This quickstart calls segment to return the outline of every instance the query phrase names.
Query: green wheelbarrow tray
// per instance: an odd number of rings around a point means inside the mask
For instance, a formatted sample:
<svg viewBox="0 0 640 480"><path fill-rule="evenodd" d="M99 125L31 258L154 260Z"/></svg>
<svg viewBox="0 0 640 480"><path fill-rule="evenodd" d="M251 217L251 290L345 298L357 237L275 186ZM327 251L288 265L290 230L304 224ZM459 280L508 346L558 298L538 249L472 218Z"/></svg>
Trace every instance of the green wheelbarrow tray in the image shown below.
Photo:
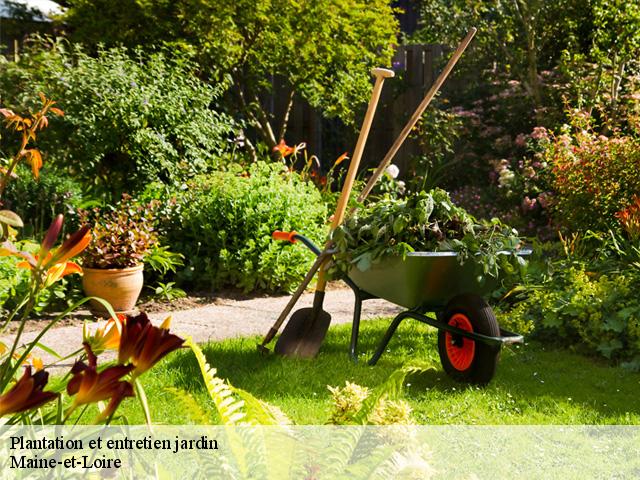
<svg viewBox="0 0 640 480"><path fill-rule="evenodd" d="M461 265L456 252L446 251L442 252L410 252L403 258L399 256L391 256L371 265L369 269L362 271L354 265L348 272L349 279L360 289L372 295L386 300L408 309L421 309L425 311L436 311L445 306L448 300L460 294L469 293L484 296L497 288L499 284L499 279L488 275L482 275L481 268L478 263L469 258ZM521 250L518 255L525 256L530 254L532 250ZM512 253L504 251L499 253L507 255Z"/></svg>

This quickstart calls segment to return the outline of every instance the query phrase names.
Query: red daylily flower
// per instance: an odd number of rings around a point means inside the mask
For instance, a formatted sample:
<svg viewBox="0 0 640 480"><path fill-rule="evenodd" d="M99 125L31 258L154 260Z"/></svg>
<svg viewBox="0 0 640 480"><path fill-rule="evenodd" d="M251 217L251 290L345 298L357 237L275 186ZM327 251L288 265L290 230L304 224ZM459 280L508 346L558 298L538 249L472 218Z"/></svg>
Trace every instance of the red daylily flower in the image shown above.
<svg viewBox="0 0 640 480"><path fill-rule="evenodd" d="M640 196L634 195L630 205L619 211L615 214L623 228L626 230L632 240L640 238Z"/></svg>
<svg viewBox="0 0 640 480"><path fill-rule="evenodd" d="M182 347L185 340L175 335L170 333L168 328L172 317L167 317L160 327L153 326L144 312L136 316L127 316L123 325L119 349L119 363L130 361L136 366L132 377L137 377L149 369L169 353Z"/></svg>
<svg viewBox="0 0 640 480"><path fill-rule="evenodd" d="M107 418L113 414L123 399L134 396L132 384L121 379L133 370L134 365L118 365L109 367L98 373L97 368L97 358L88 343L83 343L88 359L88 365L80 361L76 362L71 371L73 376L67 385L67 394L76 396L73 401L72 408L82 405L110 399L108 406L100 415L100 419Z"/></svg>
<svg viewBox="0 0 640 480"><path fill-rule="evenodd" d="M44 392L43 390L48 381L48 373L43 370L39 370L32 376L32 366L27 366L23 375L9 391L0 397L0 417L9 414L19 413L39 407L48 402L56 398L58 394L51 392Z"/></svg>

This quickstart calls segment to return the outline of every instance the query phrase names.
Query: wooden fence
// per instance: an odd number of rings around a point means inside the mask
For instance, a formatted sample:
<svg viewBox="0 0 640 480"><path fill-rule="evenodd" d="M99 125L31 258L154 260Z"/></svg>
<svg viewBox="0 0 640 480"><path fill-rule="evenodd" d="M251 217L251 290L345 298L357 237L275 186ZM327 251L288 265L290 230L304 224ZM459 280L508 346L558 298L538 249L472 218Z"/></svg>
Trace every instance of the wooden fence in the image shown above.
<svg viewBox="0 0 640 480"><path fill-rule="evenodd" d="M435 79L443 62L442 56L448 51L447 47L439 45L408 45L399 47L393 58L393 68L396 72L396 78L388 79L385 84L362 160L364 166L374 166L381 160L416 108ZM330 165L332 161L345 151L352 152L355 145L356 135L338 120L324 118L304 101L296 98L285 139L290 143L306 142L311 153L317 154L326 165ZM275 82L273 95L269 99L269 109L277 118L281 118L288 96L286 90ZM415 145L409 139L398 153L394 161L402 170L416 151Z"/></svg>

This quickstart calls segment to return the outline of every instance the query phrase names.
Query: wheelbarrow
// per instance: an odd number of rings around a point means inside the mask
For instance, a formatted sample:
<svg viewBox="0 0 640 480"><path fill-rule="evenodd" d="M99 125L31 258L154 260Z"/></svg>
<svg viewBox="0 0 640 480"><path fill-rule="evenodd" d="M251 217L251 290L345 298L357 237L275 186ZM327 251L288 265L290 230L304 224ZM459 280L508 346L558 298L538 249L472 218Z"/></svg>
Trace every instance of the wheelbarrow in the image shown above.
<svg viewBox="0 0 640 480"><path fill-rule="evenodd" d="M357 350L362 303L370 299L381 298L405 308L392 321L368 363L374 366L383 354L401 322L409 317L438 329L438 349L441 362L446 373L458 381L479 384L487 384L495 374L502 344L523 343L523 336L501 328L492 309L483 297L498 286L499 279L485 276L480 279L478 263L471 260L460 263L455 252L411 252L404 257L388 257L363 272L354 265L342 279L353 291L355 298L349 353L353 360L357 362ZM296 232L274 232L274 238L300 242L318 256L322 251L306 237ZM526 257L532 251L523 249L515 254ZM508 256L513 252L500 252Z"/></svg>

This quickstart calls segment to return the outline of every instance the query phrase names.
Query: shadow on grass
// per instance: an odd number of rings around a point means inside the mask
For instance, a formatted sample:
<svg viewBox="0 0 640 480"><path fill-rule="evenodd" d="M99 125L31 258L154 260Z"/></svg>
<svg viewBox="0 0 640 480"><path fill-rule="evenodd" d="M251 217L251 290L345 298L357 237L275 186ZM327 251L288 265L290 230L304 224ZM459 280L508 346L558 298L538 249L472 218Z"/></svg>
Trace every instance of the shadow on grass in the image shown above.
<svg viewBox="0 0 640 480"><path fill-rule="evenodd" d="M317 359L287 359L272 354L266 357L257 352L258 337L233 339L206 345L204 351L210 364L217 369L218 376L228 379L235 386L246 390L259 398L276 403L285 399L311 399L329 403L327 385L343 385L348 381L372 388L384 382L393 371L405 364L415 362L431 364L435 368L407 378L406 398L420 405L420 409L427 411L438 396L445 405L470 404L477 410L485 410L483 419L491 418L491 403L496 404L506 397L513 398L524 409L540 410L540 415L552 416L567 405L580 405L584 411L581 418L619 417L623 418L626 413L640 415L640 375L608 366L580 355L532 342L527 345L503 350L497 374L493 381L484 389L455 382L443 372L438 358L435 329L413 322L403 323L377 365L372 367L366 364L390 322L384 321L363 321L359 345L360 361L354 364L348 356L350 325L340 326L330 329ZM175 387L191 391L205 389L193 354L182 352L171 357L164 366L171 371ZM454 421L466 422L463 413Z"/></svg>

